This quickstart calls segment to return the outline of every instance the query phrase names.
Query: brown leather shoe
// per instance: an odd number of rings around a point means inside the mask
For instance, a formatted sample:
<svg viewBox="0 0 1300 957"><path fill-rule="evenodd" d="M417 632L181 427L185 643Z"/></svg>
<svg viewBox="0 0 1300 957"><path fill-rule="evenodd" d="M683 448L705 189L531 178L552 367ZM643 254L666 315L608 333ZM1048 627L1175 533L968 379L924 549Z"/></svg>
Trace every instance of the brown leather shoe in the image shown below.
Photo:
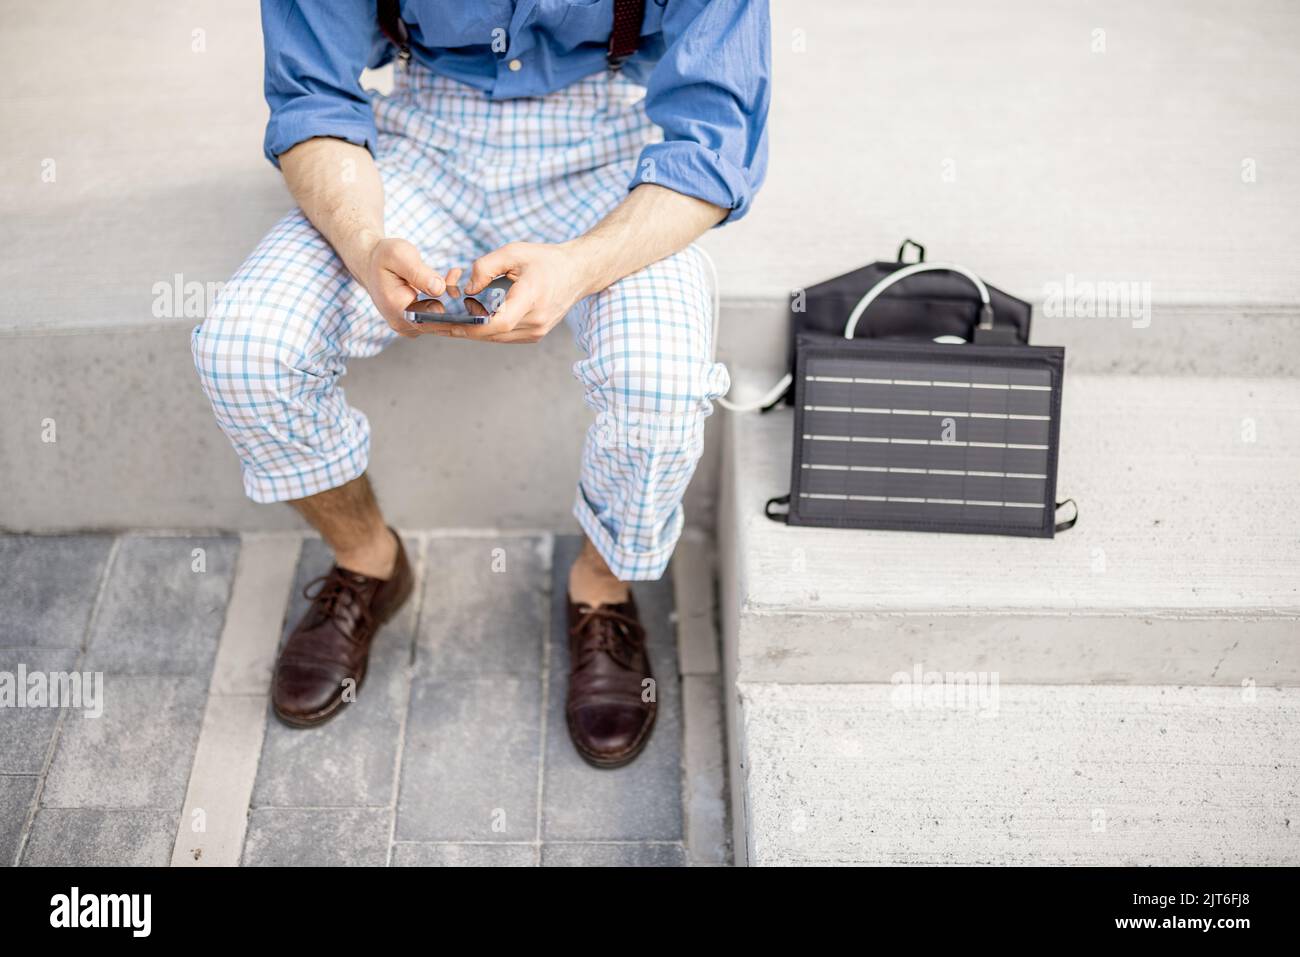
<svg viewBox="0 0 1300 957"><path fill-rule="evenodd" d="M393 531L398 547L394 572L388 580L371 578L334 566L328 574L309 583L303 594L313 603L288 638L279 654L273 678L272 699L275 715L293 727L313 727L329 719L345 705L346 680L351 679L357 691L365 680L371 643L379 628L401 608L413 591L414 577L401 540Z"/></svg>
<svg viewBox="0 0 1300 957"><path fill-rule="evenodd" d="M571 739L581 756L595 767L614 768L627 764L641 752L653 727L657 711L655 687L643 688L643 681L653 678L645 646L645 632L639 620L635 601L630 597L626 603L593 607L567 602L569 634L570 670L565 714ZM644 700L643 692L653 700Z"/></svg>

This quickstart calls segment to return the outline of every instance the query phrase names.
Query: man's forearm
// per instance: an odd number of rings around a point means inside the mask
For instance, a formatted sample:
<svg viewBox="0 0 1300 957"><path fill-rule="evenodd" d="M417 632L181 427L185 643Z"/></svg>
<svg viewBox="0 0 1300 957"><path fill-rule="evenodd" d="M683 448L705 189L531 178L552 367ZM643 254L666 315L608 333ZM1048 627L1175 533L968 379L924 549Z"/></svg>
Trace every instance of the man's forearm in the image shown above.
<svg viewBox="0 0 1300 957"><path fill-rule="evenodd" d="M279 156L286 183L305 215L331 245L345 266L367 291L381 315L397 334L410 337L429 331L406 321L403 310L421 293L436 297L445 291L444 279L423 261L418 248L402 238L384 237L384 192L380 174L368 150L339 139L317 138L300 143Z"/></svg>
<svg viewBox="0 0 1300 957"><path fill-rule="evenodd" d="M340 139L321 137L299 143L279 157L286 184L302 211L332 246L354 277L365 281L365 265L371 249L384 237L384 194L380 174L368 150Z"/></svg>
<svg viewBox="0 0 1300 957"><path fill-rule="evenodd" d="M589 232L567 244L578 256L584 272L584 295L594 294L650 264L680 251L724 218L728 211L702 200L653 184L642 184L631 191L612 212Z"/></svg>

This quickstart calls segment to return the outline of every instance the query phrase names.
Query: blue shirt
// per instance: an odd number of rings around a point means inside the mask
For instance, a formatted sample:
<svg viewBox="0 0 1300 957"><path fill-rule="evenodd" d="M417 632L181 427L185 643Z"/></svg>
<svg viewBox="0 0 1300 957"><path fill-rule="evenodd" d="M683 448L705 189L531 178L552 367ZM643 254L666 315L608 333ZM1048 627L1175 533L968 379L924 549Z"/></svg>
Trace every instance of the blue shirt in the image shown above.
<svg viewBox="0 0 1300 957"><path fill-rule="evenodd" d="M663 130L664 141L646 146L635 169L654 169L656 183L731 210L729 220L745 214L765 175L767 156L766 124L770 97L770 26L767 0L647 0L639 51L622 66L626 76L646 87L646 114ZM613 0L401 0L402 19L409 25L412 56L433 71L477 88L493 99L542 96L607 68L606 53L613 21ZM271 162L299 142L318 136L337 137L374 150L377 135L370 102L358 79L363 68L383 65L394 53L377 26L377 0L261 0L265 53L265 93L271 112L264 149ZM634 173L629 189L642 182Z"/></svg>

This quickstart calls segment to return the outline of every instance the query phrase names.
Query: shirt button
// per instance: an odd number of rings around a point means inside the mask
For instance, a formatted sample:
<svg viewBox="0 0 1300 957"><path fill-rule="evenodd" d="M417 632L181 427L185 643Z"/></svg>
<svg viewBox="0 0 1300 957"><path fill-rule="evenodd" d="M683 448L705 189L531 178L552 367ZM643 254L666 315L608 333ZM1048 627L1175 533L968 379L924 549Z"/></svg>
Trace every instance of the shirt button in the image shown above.
<svg viewBox="0 0 1300 957"><path fill-rule="evenodd" d="M519 72L522 68L522 64L520 60L516 58L511 60L508 65L509 69L513 72Z"/></svg>

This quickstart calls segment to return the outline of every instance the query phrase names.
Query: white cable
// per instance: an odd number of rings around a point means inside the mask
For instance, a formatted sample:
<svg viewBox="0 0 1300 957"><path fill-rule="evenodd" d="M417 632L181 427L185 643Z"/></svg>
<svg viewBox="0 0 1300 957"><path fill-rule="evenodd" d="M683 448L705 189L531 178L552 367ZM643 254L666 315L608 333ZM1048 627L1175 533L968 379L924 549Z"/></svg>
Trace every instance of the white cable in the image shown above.
<svg viewBox="0 0 1300 957"><path fill-rule="evenodd" d="M791 374L786 373L762 398L746 403L734 403L720 396L714 400L724 408L733 412L751 412L760 410L777 401L783 396L793 381Z"/></svg>
<svg viewBox="0 0 1300 957"><path fill-rule="evenodd" d="M950 271L966 277L978 290L983 307L991 307L990 296L987 287L977 275L964 267L956 264L917 262L901 268L881 280L862 296L847 319L843 338L852 339L859 319L878 296L895 283L918 273L930 271ZM760 398L746 403L734 403L719 395L714 401L723 408L735 412L750 412L759 410L777 401L789 388L793 380L791 373L787 373ZM712 307L713 311L712 342L715 360L720 324L720 291L718 274L715 263L708 251L698 246L694 246L702 255L709 268L712 279ZM946 340L951 341L954 337L940 337L935 341Z"/></svg>
<svg viewBox="0 0 1300 957"><path fill-rule="evenodd" d="M775 402L786 392L792 381L792 377L788 372L759 399L744 403L732 402L721 396L717 397L714 401L723 408L733 412L750 412L759 410ZM715 263L708 251L698 246L693 246L703 257L709 268L712 279L712 308L713 312L712 339L713 357L716 361L716 353L720 328L720 312L721 308L719 278Z"/></svg>
<svg viewBox="0 0 1300 957"><path fill-rule="evenodd" d="M846 323L844 333L844 339L853 339L857 323L870 304L886 289L895 283L917 273L936 270L956 272L969 280L977 287L983 306L991 306L988 288L978 276L964 267L955 264L918 262L909 265L892 273L873 286L858 302L850 314Z"/></svg>

